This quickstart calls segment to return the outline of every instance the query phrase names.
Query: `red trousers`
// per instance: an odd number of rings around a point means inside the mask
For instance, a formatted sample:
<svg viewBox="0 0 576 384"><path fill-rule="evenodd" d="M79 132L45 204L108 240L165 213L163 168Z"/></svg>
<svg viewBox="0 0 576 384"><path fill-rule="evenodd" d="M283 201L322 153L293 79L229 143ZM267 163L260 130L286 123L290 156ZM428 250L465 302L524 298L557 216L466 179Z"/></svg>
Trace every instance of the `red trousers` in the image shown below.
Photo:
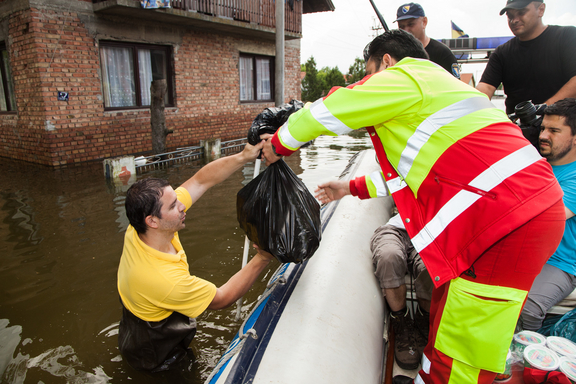
<svg viewBox="0 0 576 384"><path fill-rule="evenodd" d="M563 235L566 217L563 203L560 201L551 207L497 242L478 258L470 270L460 276L463 279L486 285L514 288L528 292L534 280L550 256L554 253ZM453 366L462 366L462 362L456 360L435 348L438 330L447 298L451 282L433 290L432 297L429 340L424 352L422 367L414 383L439 384L466 384L470 383L491 384L497 373L477 368L472 364L465 364L466 378L465 380L453 373ZM478 318L472 320L482 325L482 311L478 310ZM474 348L473 342L463 337L462 343L471 343L464 348ZM510 329L510 339L514 330Z"/></svg>

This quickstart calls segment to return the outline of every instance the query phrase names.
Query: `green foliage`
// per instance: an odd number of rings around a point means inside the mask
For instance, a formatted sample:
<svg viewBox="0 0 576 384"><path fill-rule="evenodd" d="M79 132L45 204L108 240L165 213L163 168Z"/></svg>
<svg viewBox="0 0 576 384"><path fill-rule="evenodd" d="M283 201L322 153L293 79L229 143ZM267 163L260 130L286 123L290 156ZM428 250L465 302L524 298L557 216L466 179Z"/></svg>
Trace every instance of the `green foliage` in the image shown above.
<svg viewBox="0 0 576 384"><path fill-rule="evenodd" d="M365 75L366 71L365 64L364 60L357 57L355 60L354 64L349 67L349 69L346 83L349 85L357 82L366 76Z"/></svg>
<svg viewBox="0 0 576 384"><path fill-rule="evenodd" d="M326 96L334 86L346 86L362 79L365 75L365 64L362 59L356 58L354 64L350 66L348 73L345 77L337 67L325 67L317 71L315 59L311 56L306 63L301 65L301 70L305 71L306 75L302 81L302 101L314 101L321 97Z"/></svg>
<svg viewBox="0 0 576 384"><path fill-rule="evenodd" d="M312 55L305 64L305 68L306 74L302 82L302 101L306 102L309 101L314 101L322 96L322 82L318 75L318 71L316 67L316 63Z"/></svg>
<svg viewBox="0 0 576 384"><path fill-rule="evenodd" d="M325 71L324 86L324 95L328 94L331 88L337 86L345 86L345 80L344 76L337 67L331 68L326 67L322 70Z"/></svg>

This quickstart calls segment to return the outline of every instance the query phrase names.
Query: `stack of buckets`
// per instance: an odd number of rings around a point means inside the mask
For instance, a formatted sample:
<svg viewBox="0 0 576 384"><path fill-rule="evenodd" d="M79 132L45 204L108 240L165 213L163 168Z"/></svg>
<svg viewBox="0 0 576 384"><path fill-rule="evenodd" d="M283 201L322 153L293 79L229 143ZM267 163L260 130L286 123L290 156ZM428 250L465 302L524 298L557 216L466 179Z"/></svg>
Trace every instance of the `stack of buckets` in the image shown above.
<svg viewBox="0 0 576 384"><path fill-rule="evenodd" d="M508 355L506 372L497 376L496 383L503 383L511 379L512 364L516 361L523 360L524 366L544 371L560 371L565 374L572 383L576 383L576 344L566 338L554 336L547 337L535 332L527 331L523 331L514 335L511 347Z"/></svg>

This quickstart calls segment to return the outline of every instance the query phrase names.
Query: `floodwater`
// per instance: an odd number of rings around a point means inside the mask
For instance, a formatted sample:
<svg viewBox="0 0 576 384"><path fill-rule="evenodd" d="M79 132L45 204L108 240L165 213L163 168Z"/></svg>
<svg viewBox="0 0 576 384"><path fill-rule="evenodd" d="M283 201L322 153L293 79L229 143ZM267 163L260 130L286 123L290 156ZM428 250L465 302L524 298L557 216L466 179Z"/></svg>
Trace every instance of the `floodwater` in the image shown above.
<svg viewBox="0 0 576 384"><path fill-rule="evenodd" d="M203 383L234 336L242 320L235 321L236 306L214 312L209 310L198 318L198 332L191 346L196 357L196 361L187 361L174 371L152 374L135 371L121 358L117 346L118 324L121 312L116 285L116 274L127 223L124 207L126 189L137 179L150 176L167 178L173 186L178 186L198 170L202 163L181 164L135 176L126 185L105 180L101 163L55 170L21 163L13 163L4 159L0 180L0 383ZM245 168L208 192L189 210L185 229L179 234L190 264L191 273L221 285L240 268L245 236L238 227L235 208L237 191L251 179L254 165L248 164ZM350 136L320 137L310 146L287 158L287 163L312 191L318 183L337 178L356 151L372 147L366 132L362 130ZM242 311L244 317L249 313L279 263L275 260L246 296Z"/></svg>

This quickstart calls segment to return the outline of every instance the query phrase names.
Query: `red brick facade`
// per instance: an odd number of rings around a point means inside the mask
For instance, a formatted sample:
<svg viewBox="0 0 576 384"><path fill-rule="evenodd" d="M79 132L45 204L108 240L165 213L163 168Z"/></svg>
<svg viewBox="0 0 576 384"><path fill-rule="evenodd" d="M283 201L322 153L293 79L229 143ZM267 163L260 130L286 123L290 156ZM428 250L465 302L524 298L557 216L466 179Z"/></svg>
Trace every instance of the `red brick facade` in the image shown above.
<svg viewBox="0 0 576 384"><path fill-rule="evenodd" d="M0 113L0 156L53 166L69 164L120 156L145 153L151 150L150 127L150 112L146 109L115 111L104 111L98 42L104 39L122 41L122 36L110 32L110 27L103 32L85 20L93 21L94 15L87 11L65 11L50 9L30 8L13 12L8 18L8 38L4 40L9 54L16 98L17 113ZM167 138L167 149L199 144L200 140L215 137L227 140L245 137L251 121L261 111L274 103L239 103L239 52L261 54L265 52L274 55L274 43L220 34L216 35L196 30L169 26L171 33L178 36L178 42L166 44L173 46L173 66L175 89L175 107L166 108L166 127L175 131ZM286 44L285 100L300 99L300 44ZM57 91L69 92L69 101L57 101ZM123 26L125 35L127 29L138 30L143 22L136 20L132 26ZM146 43L145 38L136 41L132 38L125 41ZM85 0L70 0L85 4Z"/></svg>

